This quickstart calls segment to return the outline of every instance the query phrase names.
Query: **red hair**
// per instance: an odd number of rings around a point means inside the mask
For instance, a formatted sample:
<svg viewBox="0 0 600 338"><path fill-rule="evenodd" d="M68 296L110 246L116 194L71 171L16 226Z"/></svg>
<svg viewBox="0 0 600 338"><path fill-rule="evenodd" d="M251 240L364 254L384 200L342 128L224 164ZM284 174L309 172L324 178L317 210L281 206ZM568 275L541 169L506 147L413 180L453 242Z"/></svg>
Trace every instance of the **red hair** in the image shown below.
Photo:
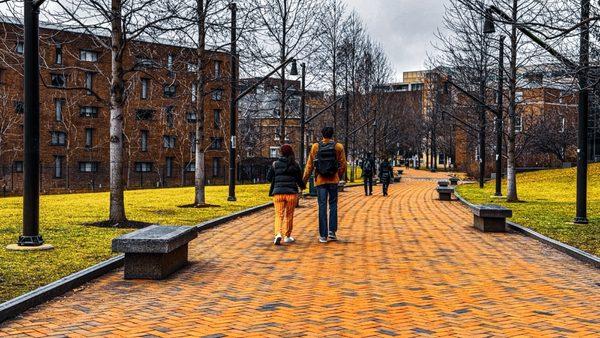
<svg viewBox="0 0 600 338"><path fill-rule="evenodd" d="M280 147L280 149L281 155L285 157L293 157L294 155L294 151L291 145L287 144L285 144Z"/></svg>

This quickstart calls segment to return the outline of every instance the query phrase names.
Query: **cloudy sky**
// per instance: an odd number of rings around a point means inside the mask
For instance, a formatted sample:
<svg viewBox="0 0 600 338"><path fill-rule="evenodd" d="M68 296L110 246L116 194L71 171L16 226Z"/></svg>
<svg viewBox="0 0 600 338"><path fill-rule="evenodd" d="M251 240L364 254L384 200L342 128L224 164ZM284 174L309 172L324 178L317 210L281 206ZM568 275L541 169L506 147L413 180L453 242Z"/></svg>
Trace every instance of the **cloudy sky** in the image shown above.
<svg viewBox="0 0 600 338"><path fill-rule="evenodd" d="M383 45L396 72L397 81L401 79L401 72L406 71L423 69L427 51L432 51L431 42L434 37L434 33L437 27L441 25L445 0L346 0L350 8L356 8L360 14L372 37Z"/></svg>

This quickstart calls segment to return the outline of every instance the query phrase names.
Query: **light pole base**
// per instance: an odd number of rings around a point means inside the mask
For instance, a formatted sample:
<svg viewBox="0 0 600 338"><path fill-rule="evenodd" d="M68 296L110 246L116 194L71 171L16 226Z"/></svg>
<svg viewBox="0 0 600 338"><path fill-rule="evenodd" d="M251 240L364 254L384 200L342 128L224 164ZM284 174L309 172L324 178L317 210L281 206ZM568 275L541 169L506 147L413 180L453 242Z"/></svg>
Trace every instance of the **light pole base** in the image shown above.
<svg viewBox="0 0 600 338"><path fill-rule="evenodd" d="M589 222L587 218L581 217L576 217L573 222L575 224L589 224Z"/></svg>
<svg viewBox="0 0 600 338"><path fill-rule="evenodd" d="M233 202L237 201L237 198L234 196L229 196L227 200L231 202Z"/></svg>
<svg viewBox="0 0 600 338"><path fill-rule="evenodd" d="M506 199L506 196L500 195L493 195L491 196L490 197L490 198L497 199Z"/></svg>
<svg viewBox="0 0 600 338"><path fill-rule="evenodd" d="M54 247L53 246L49 244L45 244L37 246L23 246L16 244L11 244L6 247L7 250L12 251L46 251L54 249Z"/></svg>

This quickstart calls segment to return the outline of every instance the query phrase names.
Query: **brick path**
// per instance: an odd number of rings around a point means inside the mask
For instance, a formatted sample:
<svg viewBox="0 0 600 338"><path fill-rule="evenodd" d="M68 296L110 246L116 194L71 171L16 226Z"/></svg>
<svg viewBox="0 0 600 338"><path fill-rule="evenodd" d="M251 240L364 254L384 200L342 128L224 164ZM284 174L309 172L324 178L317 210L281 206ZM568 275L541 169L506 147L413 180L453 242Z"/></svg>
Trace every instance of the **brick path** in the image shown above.
<svg viewBox="0 0 600 338"><path fill-rule="evenodd" d="M0 335L136 336L291 336L470 336L600 336L600 272L518 234L482 234L470 228L471 216L458 202L443 203L434 199L434 181L410 180L392 186L390 197L375 196L368 198L362 196L360 188L354 188L341 196L341 243L317 244L314 201L302 202L306 207L299 209L295 245L279 247L271 246L272 209L250 216L201 234L191 247L192 265L167 281L123 281L121 271L109 274L77 291L26 313L22 318L6 323L0 330ZM411 171L408 176L425 174Z"/></svg>

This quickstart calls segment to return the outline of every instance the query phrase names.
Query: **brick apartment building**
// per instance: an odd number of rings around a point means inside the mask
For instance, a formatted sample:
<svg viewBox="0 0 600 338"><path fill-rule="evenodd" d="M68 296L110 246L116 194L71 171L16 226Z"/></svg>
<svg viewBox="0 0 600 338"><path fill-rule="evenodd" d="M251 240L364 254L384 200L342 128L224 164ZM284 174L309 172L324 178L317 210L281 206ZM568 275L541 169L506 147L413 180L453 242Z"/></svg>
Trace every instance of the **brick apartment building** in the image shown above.
<svg viewBox="0 0 600 338"><path fill-rule="evenodd" d="M109 180L109 77L111 66L110 51L96 45L93 37L42 23L40 30L41 81L40 90L42 191L107 189ZM194 167L195 125L198 117L194 109L199 96L195 79L195 66L192 49L168 43L155 43L136 41L130 43L125 53L127 103L124 116L125 178L128 188L193 185ZM22 82L23 54L22 26L14 19L1 17L0 34L3 38L0 47L0 187L4 192L17 193L21 190L23 163L22 143L23 91ZM204 105L205 112L204 125L205 137L203 141L206 152L206 175L208 184L225 182L227 173L227 137L229 88L225 72L229 67L227 54L209 51L210 73Z"/></svg>

